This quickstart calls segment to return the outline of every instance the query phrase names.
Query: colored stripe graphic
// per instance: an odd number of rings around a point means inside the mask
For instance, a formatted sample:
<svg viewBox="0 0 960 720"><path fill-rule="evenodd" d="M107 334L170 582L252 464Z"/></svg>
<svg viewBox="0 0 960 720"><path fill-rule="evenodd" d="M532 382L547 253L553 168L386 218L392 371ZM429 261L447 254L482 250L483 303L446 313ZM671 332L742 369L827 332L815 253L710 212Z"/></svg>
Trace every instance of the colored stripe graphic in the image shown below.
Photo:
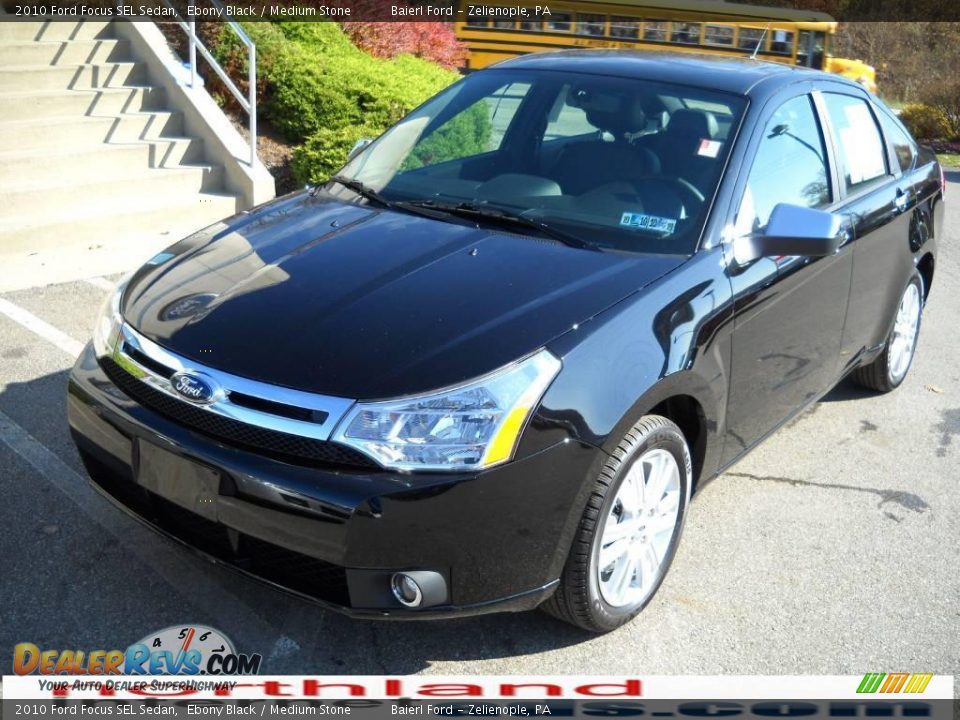
<svg viewBox="0 0 960 720"><path fill-rule="evenodd" d="M919 674L913 674L911 681L908 685L908 688L904 690L904 692L911 693L923 693L934 675L921 673ZM912 690L910 687L911 684L913 685Z"/></svg>
<svg viewBox="0 0 960 720"><path fill-rule="evenodd" d="M934 675L927 673L868 673L863 678L856 692L861 694L878 693L909 693L914 694L923 693Z"/></svg>
<svg viewBox="0 0 960 720"><path fill-rule="evenodd" d="M857 693L872 693L876 692L885 676L885 673L867 673L864 677L860 685L857 690Z"/></svg>
<svg viewBox="0 0 960 720"><path fill-rule="evenodd" d="M908 677L908 673L890 673L879 692L884 693L895 693L899 692L905 683Z"/></svg>

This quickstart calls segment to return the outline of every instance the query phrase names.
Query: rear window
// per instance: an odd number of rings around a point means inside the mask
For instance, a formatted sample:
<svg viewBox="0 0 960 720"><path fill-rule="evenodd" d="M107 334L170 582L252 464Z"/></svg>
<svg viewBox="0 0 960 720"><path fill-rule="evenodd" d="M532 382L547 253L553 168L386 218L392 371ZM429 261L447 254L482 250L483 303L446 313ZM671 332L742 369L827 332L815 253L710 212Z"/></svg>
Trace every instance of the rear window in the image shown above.
<svg viewBox="0 0 960 720"><path fill-rule="evenodd" d="M856 192L876 182L887 174L886 153L881 135L873 115L866 100L851 96L825 92L824 96L831 124L839 147L842 173L848 192Z"/></svg>
<svg viewBox="0 0 960 720"><path fill-rule="evenodd" d="M915 167L918 151L918 147L916 143L900 123L882 110L878 113L886 140L892 149L902 172L908 172Z"/></svg>

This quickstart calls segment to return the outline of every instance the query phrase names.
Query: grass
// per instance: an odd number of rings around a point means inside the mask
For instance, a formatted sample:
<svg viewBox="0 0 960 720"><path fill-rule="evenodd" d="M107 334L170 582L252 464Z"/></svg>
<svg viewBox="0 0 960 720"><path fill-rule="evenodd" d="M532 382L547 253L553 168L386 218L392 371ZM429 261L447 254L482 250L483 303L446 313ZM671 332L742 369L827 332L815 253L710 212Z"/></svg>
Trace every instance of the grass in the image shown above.
<svg viewBox="0 0 960 720"><path fill-rule="evenodd" d="M944 167L955 168L960 168L960 154L956 153L938 153L937 157L939 161Z"/></svg>

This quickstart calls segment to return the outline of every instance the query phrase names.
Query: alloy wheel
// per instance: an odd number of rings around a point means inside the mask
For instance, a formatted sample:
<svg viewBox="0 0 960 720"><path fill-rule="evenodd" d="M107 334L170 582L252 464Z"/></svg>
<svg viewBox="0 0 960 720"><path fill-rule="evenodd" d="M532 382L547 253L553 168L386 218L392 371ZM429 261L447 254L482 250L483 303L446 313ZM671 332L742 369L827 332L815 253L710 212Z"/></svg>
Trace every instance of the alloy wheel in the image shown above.
<svg viewBox="0 0 960 720"><path fill-rule="evenodd" d="M895 384L899 383L905 375L909 367L914 353L920 320L921 308L920 292L916 283L910 283L907 288L900 302L888 351L888 365L891 381Z"/></svg>
<svg viewBox="0 0 960 720"><path fill-rule="evenodd" d="M613 607L636 606L644 602L654 589L663 567L678 521L681 488L680 469L673 454L663 449L652 449L640 456L633 464L621 483L602 530L598 559L595 565L600 592L606 603Z"/></svg>

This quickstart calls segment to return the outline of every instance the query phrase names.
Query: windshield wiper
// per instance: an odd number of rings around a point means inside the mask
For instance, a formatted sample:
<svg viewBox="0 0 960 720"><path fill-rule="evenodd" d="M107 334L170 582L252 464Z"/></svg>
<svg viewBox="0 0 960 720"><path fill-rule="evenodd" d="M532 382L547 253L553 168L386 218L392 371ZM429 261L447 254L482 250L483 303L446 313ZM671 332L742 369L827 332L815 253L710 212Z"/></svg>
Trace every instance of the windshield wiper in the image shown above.
<svg viewBox="0 0 960 720"><path fill-rule="evenodd" d="M411 207L429 209L473 219L481 219L513 225L535 230L547 236L571 247L600 251L599 247L593 243L577 236L558 229L539 220L498 207L490 207L467 202L459 203L444 203L431 200L399 202L397 207L404 208Z"/></svg>
<svg viewBox="0 0 960 720"><path fill-rule="evenodd" d="M428 206L421 207L415 204L395 202L387 199L381 194L361 181L343 176L336 175L329 178L328 183L337 183L351 190L366 200L371 201L384 208L404 211L433 219L442 219L445 215L441 212L430 210Z"/></svg>
<svg viewBox="0 0 960 720"><path fill-rule="evenodd" d="M335 175L328 179L328 183L337 183L349 189L358 195L383 207L388 208L394 207L393 203L385 198L380 193L358 180L340 175Z"/></svg>

